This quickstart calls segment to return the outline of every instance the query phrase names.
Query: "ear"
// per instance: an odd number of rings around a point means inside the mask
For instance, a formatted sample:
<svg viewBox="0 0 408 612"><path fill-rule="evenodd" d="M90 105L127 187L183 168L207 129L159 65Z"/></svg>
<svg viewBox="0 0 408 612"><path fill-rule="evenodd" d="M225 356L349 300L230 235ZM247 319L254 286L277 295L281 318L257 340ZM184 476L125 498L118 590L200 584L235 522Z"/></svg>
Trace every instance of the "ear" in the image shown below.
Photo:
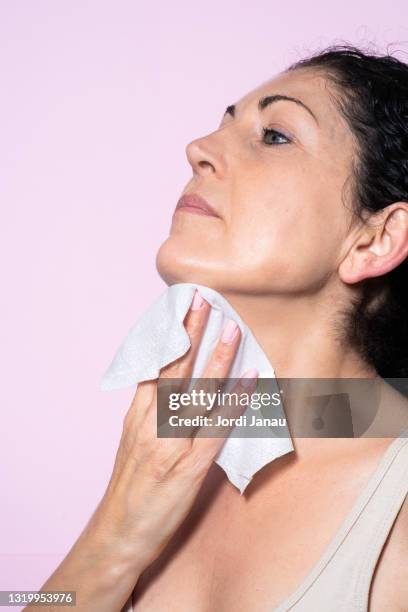
<svg viewBox="0 0 408 612"><path fill-rule="evenodd" d="M395 268L408 256L408 202L398 202L390 205L371 216L369 221L363 227L339 267L340 278L347 283L355 283L367 278L381 276Z"/></svg>

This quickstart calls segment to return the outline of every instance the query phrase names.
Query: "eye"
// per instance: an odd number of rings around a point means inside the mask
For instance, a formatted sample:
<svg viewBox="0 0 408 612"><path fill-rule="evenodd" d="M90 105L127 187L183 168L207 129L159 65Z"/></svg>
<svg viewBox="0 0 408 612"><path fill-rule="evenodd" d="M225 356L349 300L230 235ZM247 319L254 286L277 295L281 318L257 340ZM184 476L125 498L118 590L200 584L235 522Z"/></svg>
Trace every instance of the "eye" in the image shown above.
<svg viewBox="0 0 408 612"><path fill-rule="evenodd" d="M268 128L263 128L263 136L262 141L265 142L265 138L268 137L270 141L265 143L269 145L276 145L287 144L292 142L290 138L285 135L274 129ZM284 140L282 143L282 138Z"/></svg>

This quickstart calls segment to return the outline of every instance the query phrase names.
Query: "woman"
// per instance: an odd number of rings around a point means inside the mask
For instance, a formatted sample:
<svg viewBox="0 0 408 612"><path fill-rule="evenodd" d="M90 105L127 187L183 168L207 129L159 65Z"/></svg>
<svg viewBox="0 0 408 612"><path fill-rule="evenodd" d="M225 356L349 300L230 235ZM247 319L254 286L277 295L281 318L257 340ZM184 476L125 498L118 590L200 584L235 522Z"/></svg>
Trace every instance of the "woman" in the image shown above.
<svg viewBox="0 0 408 612"><path fill-rule="evenodd" d="M408 247L408 66L389 56L373 56L350 46L337 46L295 64L227 108L218 130L189 144L186 152L194 173L183 194L195 194L207 200L214 214L199 214L187 206L174 212L170 234L159 250L156 266L165 283L192 282L212 287L222 293L249 326L274 367L277 378L363 378L381 381L380 413L401 424L393 433L358 438L294 438L295 450L262 468L241 497L213 460L225 440L218 438L156 439L156 380L140 384L127 414L113 472L103 500L67 556L41 590L77 590L77 610L113 612L122 609L161 612L324 610L400 611L408 609L408 439L399 436L408 410L406 398L385 382L382 377L407 377L408 304L405 289ZM185 356L161 371L161 377L188 378L210 307L197 293L184 323L193 346ZM240 332L230 324L216 347L203 376L226 377L240 341ZM244 373L243 380L255 384L257 372Z"/></svg>

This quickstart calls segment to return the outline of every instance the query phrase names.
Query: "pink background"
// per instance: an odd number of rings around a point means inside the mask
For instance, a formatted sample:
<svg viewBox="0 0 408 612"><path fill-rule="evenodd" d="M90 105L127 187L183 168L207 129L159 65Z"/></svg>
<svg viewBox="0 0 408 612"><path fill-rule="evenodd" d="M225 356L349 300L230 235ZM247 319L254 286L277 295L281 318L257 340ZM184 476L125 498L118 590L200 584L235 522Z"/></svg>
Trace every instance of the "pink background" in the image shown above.
<svg viewBox="0 0 408 612"><path fill-rule="evenodd" d="M2 494L0 532L0 590L37 590L66 554L100 500L109 478L122 426L134 389L100 392L99 381L128 329L165 287L155 269L155 254L168 232L173 207L192 172L184 153L187 142L216 128L225 107L303 55L334 42L375 43L381 52L390 42L407 51L408 30L405 0L393 3L366 1L347 6L342 2L280 2L262 1L150 2L144 1L2 0L0 8L1 139L0 168L2 295L0 312L2 393L0 460Z"/></svg>

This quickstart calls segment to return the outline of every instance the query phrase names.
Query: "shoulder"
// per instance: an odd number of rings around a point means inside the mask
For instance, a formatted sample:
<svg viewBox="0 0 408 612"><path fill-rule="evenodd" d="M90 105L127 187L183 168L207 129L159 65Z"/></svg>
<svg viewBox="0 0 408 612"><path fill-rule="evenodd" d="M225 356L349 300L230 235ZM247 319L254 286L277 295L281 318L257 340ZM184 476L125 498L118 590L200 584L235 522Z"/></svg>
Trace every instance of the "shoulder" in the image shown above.
<svg viewBox="0 0 408 612"><path fill-rule="evenodd" d="M395 612L402 612L408 609L408 494L407 494L388 536L378 561L374 572L370 597L370 612L379 612L385 609Z"/></svg>

